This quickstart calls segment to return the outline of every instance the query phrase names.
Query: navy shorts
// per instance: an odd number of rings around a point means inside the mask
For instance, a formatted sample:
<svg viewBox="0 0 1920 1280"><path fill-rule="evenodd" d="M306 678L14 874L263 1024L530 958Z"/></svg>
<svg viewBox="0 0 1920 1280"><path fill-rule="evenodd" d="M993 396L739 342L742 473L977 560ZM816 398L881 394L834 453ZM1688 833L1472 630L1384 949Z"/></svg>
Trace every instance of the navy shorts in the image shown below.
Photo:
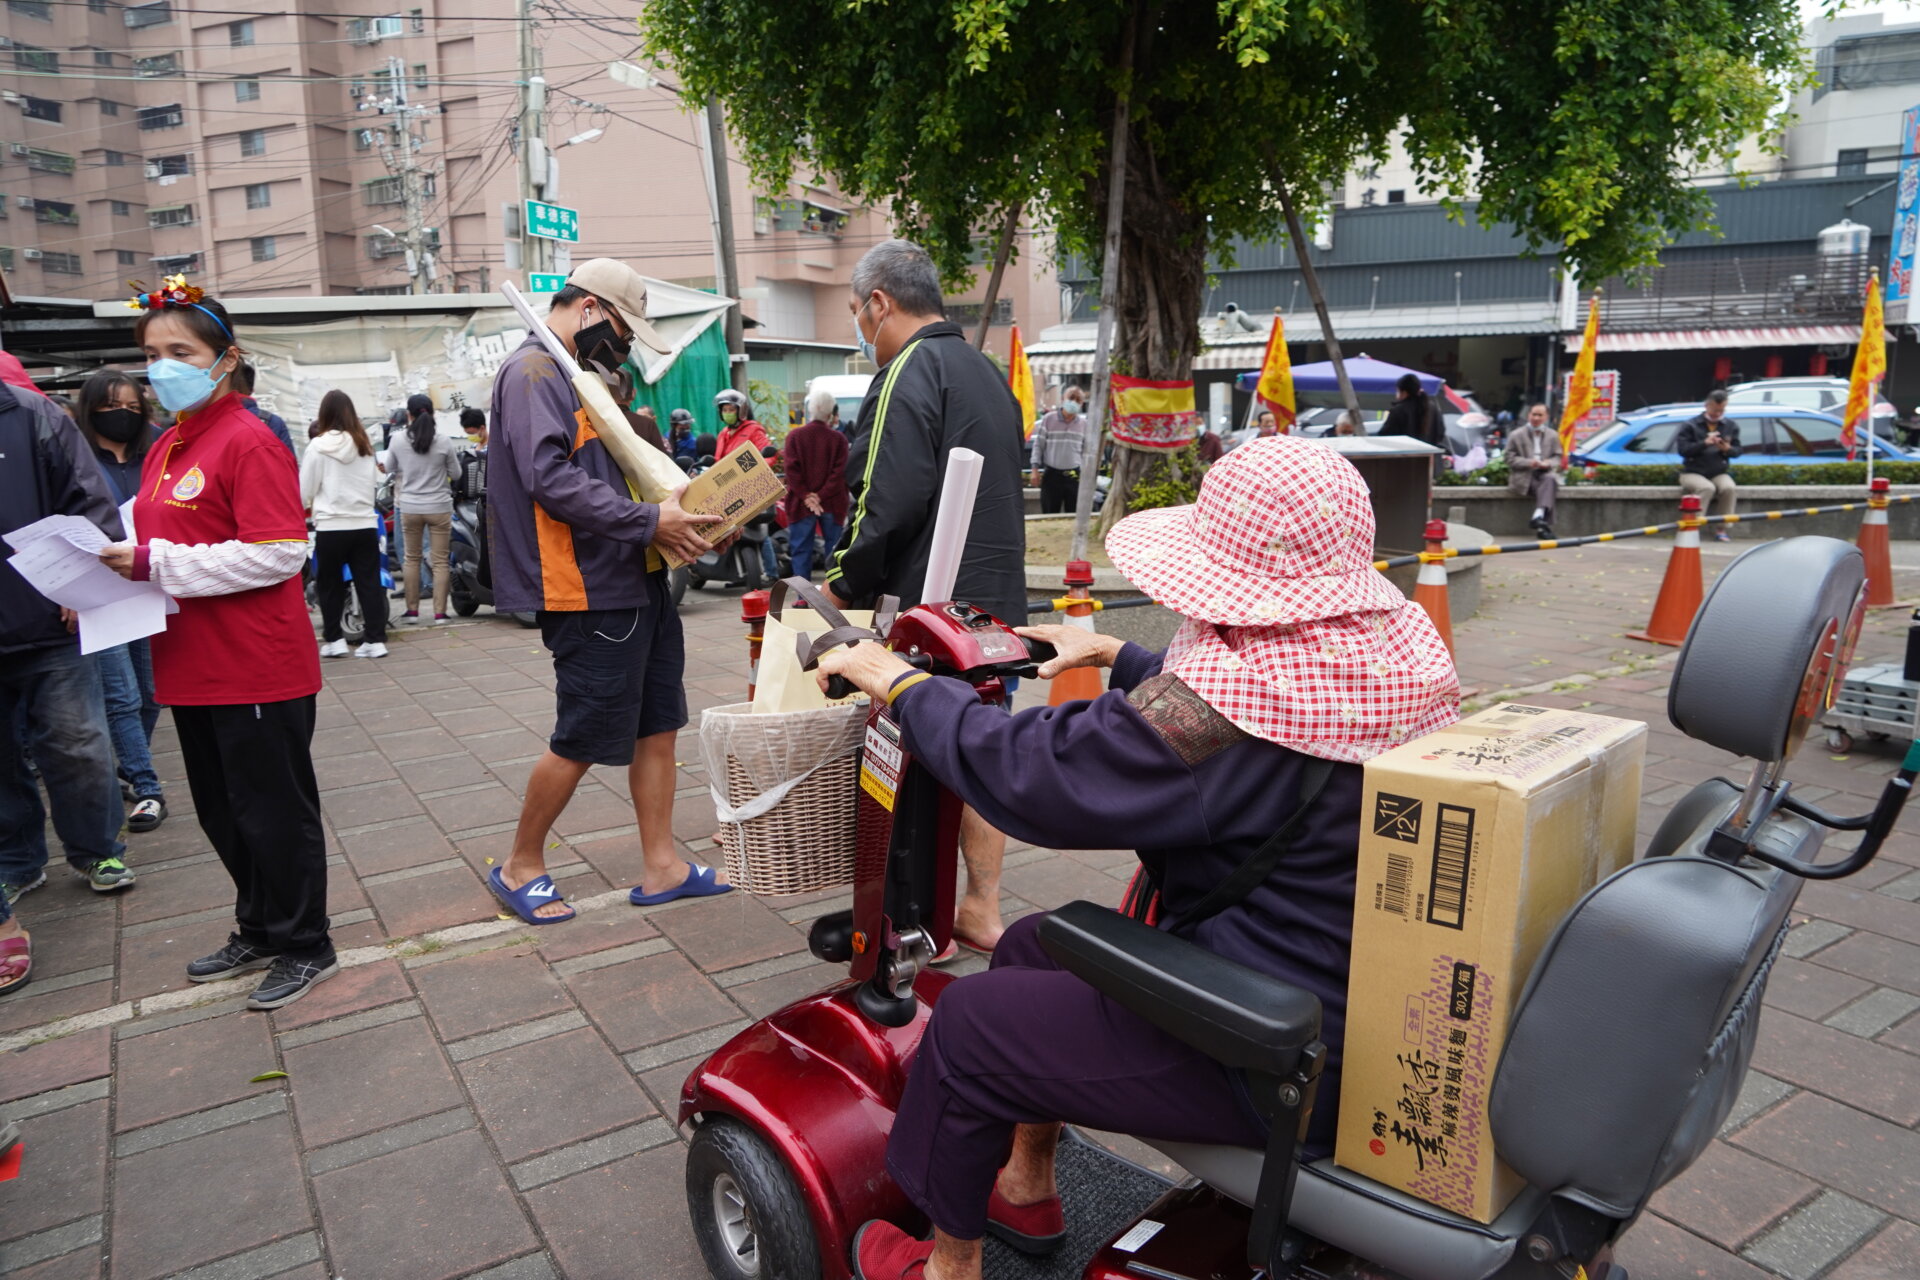
<svg viewBox="0 0 1920 1280"><path fill-rule="evenodd" d="M554 753L568 760L605 765L631 765L637 739L677 730L689 722L684 686L684 639L679 616L663 586L664 574L649 575L649 601L646 606L626 609L539 612L538 617L544 642L552 654L556 676L556 724L549 744Z"/></svg>

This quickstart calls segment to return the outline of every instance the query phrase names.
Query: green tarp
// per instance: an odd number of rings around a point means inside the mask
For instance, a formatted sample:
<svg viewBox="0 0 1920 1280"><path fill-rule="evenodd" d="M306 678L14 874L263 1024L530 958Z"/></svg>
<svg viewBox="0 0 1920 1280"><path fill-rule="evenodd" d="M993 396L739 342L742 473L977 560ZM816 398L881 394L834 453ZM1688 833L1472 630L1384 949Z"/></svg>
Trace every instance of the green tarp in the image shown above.
<svg viewBox="0 0 1920 1280"><path fill-rule="evenodd" d="M696 431L714 429L713 396L730 385L728 356L722 324L717 321L705 329L695 340L682 350L658 381L652 384L639 383L630 408L650 406L663 434L667 431L669 413L676 408L686 408L694 414Z"/></svg>

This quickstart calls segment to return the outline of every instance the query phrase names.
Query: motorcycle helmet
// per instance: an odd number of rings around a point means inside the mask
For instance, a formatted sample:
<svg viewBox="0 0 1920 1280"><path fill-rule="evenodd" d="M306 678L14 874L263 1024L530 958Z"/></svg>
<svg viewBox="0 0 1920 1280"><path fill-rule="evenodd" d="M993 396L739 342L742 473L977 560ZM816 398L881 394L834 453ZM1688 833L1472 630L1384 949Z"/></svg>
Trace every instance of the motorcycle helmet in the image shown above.
<svg viewBox="0 0 1920 1280"><path fill-rule="evenodd" d="M676 408L669 413L669 425L670 431L675 428L684 427L690 432L693 427L694 419L691 411L683 408Z"/></svg>
<svg viewBox="0 0 1920 1280"><path fill-rule="evenodd" d="M729 388L717 393L714 398L715 410L730 405L738 409L742 422L751 416L751 408L747 395L737 390Z"/></svg>

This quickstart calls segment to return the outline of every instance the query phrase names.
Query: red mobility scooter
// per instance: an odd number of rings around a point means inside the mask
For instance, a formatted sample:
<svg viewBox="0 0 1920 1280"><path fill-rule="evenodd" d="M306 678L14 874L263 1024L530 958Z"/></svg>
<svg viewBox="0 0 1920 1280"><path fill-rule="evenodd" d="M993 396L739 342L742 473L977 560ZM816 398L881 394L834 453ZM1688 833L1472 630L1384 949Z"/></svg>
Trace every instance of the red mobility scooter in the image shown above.
<svg viewBox="0 0 1920 1280"><path fill-rule="evenodd" d="M1725 570L1700 611L1671 680L1670 720L1698 742L1752 762L1746 781L1707 780L1673 806L1640 859L1594 888L1564 918L1533 969L1496 1072L1489 1106L1497 1151L1529 1186L1491 1225L1460 1218L1325 1161L1297 1158L1322 1056L1317 999L1091 902L1070 903L1041 926L1042 942L1061 963L1115 1000L1242 1073L1274 1122L1266 1149L1154 1143L1192 1178L1174 1185L1085 1141L1063 1143L1058 1172L1071 1236L1052 1258L1025 1258L987 1240L986 1276L1058 1280L1216 1280L1398 1276L1424 1280L1627 1280L1610 1251L1656 1191L1700 1155L1729 1113L1749 1063L1766 982L1801 884L1861 870L1894 826L1920 764L1918 744L1868 815L1835 817L1793 797L1781 771L1839 683L1862 618L1863 566L1852 545L1812 536L1763 544ZM820 959L850 965L849 979L754 1023L701 1063L684 1085L679 1120L694 1130L687 1163L688 1210L715 1280L847 1280L851 1236L869 1219L926 1225L887 1176L883 1150L925 1022L951 977L928 967L950 935L959 802L914 761L884 705L868 713L853 910L818 920L809 943ZM1040 656L999 621L964 604L928 604L901 613L887 637L895 650L929 671L969 681L988 703L1004 697L1002 677L1030 673ZM1820 861L1827 831L1860 832L1854 852Z"/></svg>

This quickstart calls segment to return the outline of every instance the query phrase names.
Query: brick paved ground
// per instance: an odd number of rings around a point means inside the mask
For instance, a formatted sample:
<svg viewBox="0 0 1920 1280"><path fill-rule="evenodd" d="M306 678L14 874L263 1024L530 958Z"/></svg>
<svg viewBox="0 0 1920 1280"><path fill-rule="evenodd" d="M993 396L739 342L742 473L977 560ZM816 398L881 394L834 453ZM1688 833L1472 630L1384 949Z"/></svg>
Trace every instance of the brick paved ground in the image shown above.
<svg viewBox="0 0 1920 1280"><path fill-rule="evenodd" d="M551 669L534 633L487 617L445 629L400 633L386 662L329 662L315 747L333 853L332 912L347 969L312 996L273 1016L240 1009L249 981L191 987L181 967L224 937L231 890L194 822L169 726L155 742L175 813L160 831L130 841L141 883L129 894L103 899L64 877L22 902L39 963L32 987L0 1004L0 1113L25 1121L25 1176L0 1186L0 1273L32 1280L455 1277L692 1280L702 1274L685 1219L673 1099L692 1061L750 1020L837 976L804 952L804 928L843 898L761 901L739 895L639 912L622 897L641 865L620 774L597 769L561 822L548 862L584 914L573 924L537 933L498 917L480 875L507 848L521 785L549 727ZM1641 1280L1916 1276L1920 1267L1920 814L1913 814L1870 870L1841 884L1810 886L1771 992L1754 1073L1721 1139L1693 1170L1663 1192L1625 1243L1623 1260ZM1532 698L1651 721L1643 837L1683 789L1729 764L1665 727L1663 693L1671 658L1621 635L1644 621L1666 554L1657 547L1618 546L1488 562L1485 614L1457 629L1464 680L1481 691L1544 685ZM1005 878L1009 913L1118 896L1126 855L1014 849ZM690 690L695 709L738 699L745 669L734 595L689 597ZM1845 760L1811 748L1795 768L1804 795L1841 811L1865 808L1894 765L1889 751L1864 747ZM714 819L692 736L685 739L675 830L690 854L706 855ZM1863 655L1894 652L1905 613L1876 616ZM1902 575L1901 596L1920 596L1919 572Z"/></svg>

